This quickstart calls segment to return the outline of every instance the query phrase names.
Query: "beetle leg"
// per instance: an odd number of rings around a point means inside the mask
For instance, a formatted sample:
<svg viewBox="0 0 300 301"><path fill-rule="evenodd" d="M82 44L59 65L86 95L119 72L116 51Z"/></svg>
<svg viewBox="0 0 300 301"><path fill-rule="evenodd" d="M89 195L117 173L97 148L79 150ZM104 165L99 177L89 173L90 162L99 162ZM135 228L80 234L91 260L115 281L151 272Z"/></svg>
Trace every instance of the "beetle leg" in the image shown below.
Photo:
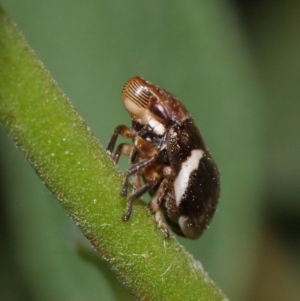
<svg viewBox="0 0 300 301"><path fill-rule="evenodd" d="M108 146L106 151L111 157L111 155L116 143L116 141L119 135L125 138L133 138L136 134L136 133L133 129L128 127L124 125L120 125L116 127L112 136L108 144Z"/></svg>
<svg viewBox="0 0 300 301"><path fill-rule="evenodd" d="M138 174L134 174L132 179L132 183L134 190L139 190L137 189L141 188L142 184L141 183L141 176Z"/></svg>
<svg viewBox="0 0 300 301"><path fill-rule="evenodd" d="M163 222L163 219L161 211L157 211L155 214L155 220L157 224L157 227L162 230L165 239L168 239L170 235L169 232L167 225Z"/></svg>
<svg viewBox="0 0 300 301"><path fill-rule="evenodd" d="M118 163L119 159L121 155L130 156L134 148L135 147L127 143L121 143L123 144L119 144L113 157L114 162L117 163Z"/></svg>
<svg viewBox="0 0 300 301"><path fill-rule="evenodd" d="M121 191L120 195L124 197L125 196L127 195L128 187L128 181L130 176L136 173L143 168L150 165L151 164L157 159L157 155L156 154L143 161L137 163L130 167L124 174L125 178L122 190Z"/></svg>
<svg viewBox="0 0 300 301"><path fill-rule="evenodd" d="M134 140L134 144L138 152L138 153L142 154L147 157L150 157L158 153L158 151L152 144L141 137L140 136L136 136ZM133 155L134 157L134 154Z"/></svg>
<svg viewBox="0 0 300 301"><path fill-rule="evenodd" d="M170 180L166 178L164 178L159 187L157 191L149 203L149 206L151 210L155 213L155 220L157 224L158 228L162 229L165 238L169 238L169 232L167 227L163 220L163 218L160 209L161 201L164 196L169 185Z"/></svg>
<svg viewBox="0 0 300 301"><path fill-rule="evenodd" d="M132 213L132 210L133 202L139 198L148 191L152 188L157 184L158 179L157 179L152 182L148 182L135 191L128 199L127 206L127 210L125 214L122 218L123 221L127 221L130 217Z"/></svg>
<svg viewBox="0 0 300 301"><path fill-rule="evenodd" d="M135 164L134 163L136 159L138 154L137 149L136 147L133 147L131 154L130 152L129 160L131 164Z"/></svg>

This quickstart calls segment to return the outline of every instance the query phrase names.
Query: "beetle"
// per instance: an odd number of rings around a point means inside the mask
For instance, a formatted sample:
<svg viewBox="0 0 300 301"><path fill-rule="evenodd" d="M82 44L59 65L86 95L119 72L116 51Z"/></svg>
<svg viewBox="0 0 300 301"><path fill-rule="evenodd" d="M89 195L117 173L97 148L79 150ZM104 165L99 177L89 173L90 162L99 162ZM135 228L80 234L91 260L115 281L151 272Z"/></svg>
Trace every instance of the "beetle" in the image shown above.
<svg viewBox="0 0 300 301"><path fill-rule="evenodd" d="M124 182L120 195L126 197L128 193L129 178L132 177L133 192L127 199L127 210L122 219L127 222L132 213L133 202L149 191L151 198L149 205L154 214L157 225L163 231L165 239L169 237L168 225L178 235L192 239L197 239L207 227L215 212L219 197L220 188L219 171L205 145L202 137L190 114L182 103L173 95L165 90L158 87L138 76L134 76L124 86L122 92L122 103L132 119L131 127L120 125L116 127L107 147L107 152L117 164L121 155L129 156L131 167L124 172ZM120 143L113 152L118 136L132 139L133 143Z"/></svg>

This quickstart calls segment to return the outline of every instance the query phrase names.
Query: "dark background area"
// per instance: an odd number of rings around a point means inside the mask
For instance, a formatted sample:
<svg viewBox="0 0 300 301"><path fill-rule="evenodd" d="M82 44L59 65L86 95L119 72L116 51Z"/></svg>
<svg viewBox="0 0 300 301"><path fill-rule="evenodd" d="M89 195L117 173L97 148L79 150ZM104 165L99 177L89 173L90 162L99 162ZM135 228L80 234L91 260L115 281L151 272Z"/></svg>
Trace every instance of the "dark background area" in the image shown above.
<svg viewBox="0 0 300 301"><path fill-rule="evenodd" d="M175 94L190 110L221 172L221 197L218 210L209 228L198 241L180 240L196 259L200 260L210 276L231 300L258 301L295 301L300 299L300 182L300 7L300 1L171 1L102 1L88 0L84 2L71 1L1 0L4 6L38 56L80 113L101 143L105 147L115 126L121 123L130 124L130 118L122 107L120 95L124 83L132 76L139 75ZM85 239L44 185L1 127L0 134L0 300L116 300L117 279L103 262L100 270L78 251L89 247ZM122 170L128 166L125 158L121 163ZM134 298L123 295L122 300Z"/></svg>

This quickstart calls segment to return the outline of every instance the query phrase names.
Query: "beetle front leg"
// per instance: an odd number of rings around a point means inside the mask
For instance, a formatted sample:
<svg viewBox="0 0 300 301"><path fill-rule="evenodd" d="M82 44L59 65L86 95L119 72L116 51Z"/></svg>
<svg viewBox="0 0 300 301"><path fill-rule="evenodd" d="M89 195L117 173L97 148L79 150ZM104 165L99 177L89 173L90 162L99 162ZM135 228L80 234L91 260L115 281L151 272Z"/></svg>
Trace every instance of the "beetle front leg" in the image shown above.
<svg viewBox="0 0 300 301"><path fill-rule="evenodd" d="M123 144L119 144L113 157L114 162L117 163L118 163L119 159L121 155L130 156L131 158L131 153L133 152L134 146L131 145L127 143L121 143Z"/></svg>
<svg viewBox="0 0 300 301"><path fill-rule="evenodd" d="M107 153L111 156L116 143L116 141L119 135L125 138L132 138L136 136L136 132L131 128L128 127L124 125L120 125L116 127L112 136L108 144L108 146L106 150Z"/></svg>

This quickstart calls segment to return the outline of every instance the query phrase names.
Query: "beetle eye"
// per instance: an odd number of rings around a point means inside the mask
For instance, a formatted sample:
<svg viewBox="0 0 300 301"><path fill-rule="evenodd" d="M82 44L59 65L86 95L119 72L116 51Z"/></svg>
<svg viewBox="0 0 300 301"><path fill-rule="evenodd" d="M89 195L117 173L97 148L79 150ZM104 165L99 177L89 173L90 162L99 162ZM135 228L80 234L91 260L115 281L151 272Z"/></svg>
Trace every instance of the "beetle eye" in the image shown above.
<svg viewBox="0 0 300 301"><path fill-rule="evenodd" d="M150 111L158 120L159 121L165 124L171 119L171 116L169 110L164 106L160 103L154 103L150 105L149 109Z"/></svg>

